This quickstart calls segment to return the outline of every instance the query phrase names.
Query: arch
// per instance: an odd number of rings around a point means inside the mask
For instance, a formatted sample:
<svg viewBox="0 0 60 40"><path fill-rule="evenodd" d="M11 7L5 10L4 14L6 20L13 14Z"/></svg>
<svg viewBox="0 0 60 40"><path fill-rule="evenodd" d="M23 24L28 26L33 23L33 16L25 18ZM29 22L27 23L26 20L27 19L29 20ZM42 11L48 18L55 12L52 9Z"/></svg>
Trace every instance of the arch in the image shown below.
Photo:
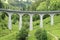
<svg viewBox="0 0 60 40"><path fill-rule="evenodd" d="M50 15L49 14L45 14L43 19L44 19L43 23L44 21L43 25L44 24L43 26L45 27L43 28L48 27L47 24L50 26L51 25L50 22Z"/></svg>
<svg viewBox="0 0 60 40"><path fill-rule="evenodd" d="M24 17L28 17L28 20L30 16L29 16L29 13L28 14L25 14L23 15L23 21L26 21L26 20L24 20ZM25 19L27 19L27 18L25 18ZM28 21L29 21L29 20Z"/></svg>
<svg viewBox="0 0 60 40"><path fill-rule="evenodd" d="M33 21L35 21L39 19L40 19L40 18L39 14L34 14L33 17Z"/></svg>
<svg viewBox="0 0 60 40"><path fill-rule="evenodd" d="M33 23L34 21L33 25L33 29L36 29L37 26L35 25L40 25L40 20L39 22L40 18L40 17L38 13L36 14L34 14L33 17ZM40 28L39 26L38 28ZM37 22L37 20L38 20L38 21Z"/></svg>

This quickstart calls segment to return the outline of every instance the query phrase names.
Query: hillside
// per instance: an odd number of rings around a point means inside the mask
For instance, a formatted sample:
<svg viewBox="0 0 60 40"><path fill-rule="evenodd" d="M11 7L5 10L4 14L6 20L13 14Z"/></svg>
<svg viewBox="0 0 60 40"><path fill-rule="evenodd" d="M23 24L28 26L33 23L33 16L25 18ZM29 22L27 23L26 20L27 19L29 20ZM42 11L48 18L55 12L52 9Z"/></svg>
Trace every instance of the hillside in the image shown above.
<svg viewBox="0 0 60 40"><path fill-rule="evenodd" d="M45 29L48 32L52 33L53 35L55 35L56 37L60 38L60 21L59 20L60 20L60 15L57 16L55 15L54 17L54 25L52 26L50 25L50 17L46 18L46 19L44 19L44 26L43 29ZM14 30L11 31L11 32L7 29L3 31L3 30L0 28L1 31L0 32L0 34L4 35L4 36L1 36L1 35L0 36L2 37L0 38L1 40L16 40L17 33L20 32L17 30L18 28L16 27L18 24L14 24L15 25L15 27L13 26L14 28L13 28ZM40 21L39 20L33 22L33 27L34 27L34 30L32 30L31 32L28 33L30 34L31 36L28 37L29 40L36 40L36 38L35 35L34 35L35 33L40 27L39 27L39 23ZM16 30L15 28L17 28ZM5 34L2 34L5 33ZM49 35L52 36L52 35ZM55 38L55 37L52 37ZM51 39L54 40L54 39ZM8 32L8 33L7 33ZM6 34L7 33L7 34ZM14 36L13 36L14 35Z"/></svg>
<svg viewBox="0 0 60 40"><path fill-rule="evenodd" d="M19 30L19 15L14 13L14 15L13 13L11 20L12 18L12 30L9 30L8 27L8 17L9 17L7 13L5 12L0 12L0 40L60 40L60 14L56 14L54 17L54 24L55 25L51 26L50 21L50 16L49 15L45 15L43 20L44 26L43 28L40 28L40 18L38 14L35 14L33 17L33 30L31 31L29 31L29 27L30 25L29 26L30 20L30 18L28 14L24 14L22 18L23 24L22 22L23 26L22 24L22 28L23 29ZM49 11L56 10L60 10L60 0L36 0L38 1L34 0L37 2L33 3L28 1L24 2L25 1L11 0L7 0L9 1L4 0L0 0L0 8L7 9L16 10L29 11Z"/></svg>

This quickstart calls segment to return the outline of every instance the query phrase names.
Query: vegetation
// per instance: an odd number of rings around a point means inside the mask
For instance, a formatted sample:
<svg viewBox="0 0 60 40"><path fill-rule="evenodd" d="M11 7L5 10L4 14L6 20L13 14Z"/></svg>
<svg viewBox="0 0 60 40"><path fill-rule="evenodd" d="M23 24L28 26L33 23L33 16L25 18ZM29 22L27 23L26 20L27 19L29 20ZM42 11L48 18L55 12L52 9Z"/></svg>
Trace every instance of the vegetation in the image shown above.
<svg viewBox="0 0 60 40"><path fill-rule="evenodd" d="M47 40L48 38L47 39L47 34L45 30L41 29L40 29L38 30L37 30L35 35L36 35L37 40Z"/></svg>
<svg viewBox="0 0 60 40"><path fill-rule="evenodd" d="M21 30L18 30L18 24L19 24L19 15L18 14L14 14L12 15L12 30L9 30L7 25L8 25L8 14L6 12L0 12L0 40L56 40L56 38L53 36L49 34L47 32L49 32L51 33L54 35L60 40L60 14L57 14L54 16L54 25L53 26L50 26L50 18L49 15L46 15L44 16L44 27L41 29L39 25L40 25L40 18L38 14L36 14L33 16L33 28L35 29L31 31L29 31L29 22L30 21L29 18L30 18L28 14L25 14L23 15L23 20L22 21L23 21L23 25L22 25L23 26ZM19 2L20 1L14 0L13 1L12 0L10 1L10 0L8 0L8 4L5 3L5 2L0 0L0 8L4 8L4 9L11 9L11 10L23 10L23 11L27 11L28 10L28 11L52 11L52 10L60 10L60 0L35 0L36 2L29 2L28 0L27 2L21 1ZM24 5L21 7L21 5ZM18 5L17 7L16 5ZM28 4L28 3L30 3ZM20 4L19 3L20 3ZM19 6L20 5L20 6Z"/></svg>
<svg viewBox="0 0 60 40"><path fill-rule="evenodd" d="M28 31L25 29L21 30L19 33L19 35L17 35L17 40L26 40L28 36Z"/></svg>

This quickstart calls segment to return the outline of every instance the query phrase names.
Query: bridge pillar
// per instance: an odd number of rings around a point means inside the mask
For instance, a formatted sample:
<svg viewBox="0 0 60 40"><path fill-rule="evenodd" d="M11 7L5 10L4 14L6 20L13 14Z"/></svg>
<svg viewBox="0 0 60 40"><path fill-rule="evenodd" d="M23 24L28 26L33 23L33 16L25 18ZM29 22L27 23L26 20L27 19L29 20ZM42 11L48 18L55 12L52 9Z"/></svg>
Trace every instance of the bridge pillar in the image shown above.
<svg viewBox="0 0 60 40"><path fill-rule="evenodd" d="M22 26L22 18L23 14L19 14L19 30L21 30Z"/></svg>
<svg viewBox="0 0 60 40"><path fill-rule="evenodd" d="M33 20L33 14L29 14L30 16L30 31L34 30L33 29L33 24L32 26Z"/></svg>
<svg viewBox="0 0 60 40"><path fill-rule="evenodd" d="M40 28L43 28L43 18L44 14L39 14L40 16Z"/></svg>
<svg viewBox="0 0 60 40"><path fill-rule="evenodd" d="M54 18L53 20L54 14L50 14L51 20L51 27L54 23Z"/></svg>
<svg viewBox="0 0 60 40"><path fill-rule="evenodd" d="M9 17L8 20L9 18L8 23L8 27L10 31L12 28L12 20L11 19L12 13L7 13Z"/></svg>

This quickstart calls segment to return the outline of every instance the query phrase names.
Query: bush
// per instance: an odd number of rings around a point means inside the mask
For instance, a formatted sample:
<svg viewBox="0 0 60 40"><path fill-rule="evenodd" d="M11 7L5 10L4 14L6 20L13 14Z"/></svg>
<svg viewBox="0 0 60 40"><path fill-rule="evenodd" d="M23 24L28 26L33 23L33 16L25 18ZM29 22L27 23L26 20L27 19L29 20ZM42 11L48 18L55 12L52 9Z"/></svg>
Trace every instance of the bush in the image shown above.
<svg viewBox="0 0 60 40"><path fill-rule="evenodd" d="M50 0L50 5L49 3L50 7L50 10L60 10L60 0Z"/></svg>
<svg viewBox="0 0 60 40"><path fill-rule="evenodd" d="M40 29L38 29L35 34L35 35L37 39L38 40L48 40L47 37L47 35L46 30Z"/></svg>
<svg viewBox="0 0 60 40"><path fill-rule="evenodd" d="M47 10L47 7L46 2L44 2L40 3L40 5L35 9L39 11L43 11Z"/></svg>
<svg viewBox="0 0 60 40"><path fill-rule="evenodd" d="M28 31L24 29L23 28L20 32L19 30L19 34L17 36L17 40L26 40L26 39L28 36Z"/></svg>

